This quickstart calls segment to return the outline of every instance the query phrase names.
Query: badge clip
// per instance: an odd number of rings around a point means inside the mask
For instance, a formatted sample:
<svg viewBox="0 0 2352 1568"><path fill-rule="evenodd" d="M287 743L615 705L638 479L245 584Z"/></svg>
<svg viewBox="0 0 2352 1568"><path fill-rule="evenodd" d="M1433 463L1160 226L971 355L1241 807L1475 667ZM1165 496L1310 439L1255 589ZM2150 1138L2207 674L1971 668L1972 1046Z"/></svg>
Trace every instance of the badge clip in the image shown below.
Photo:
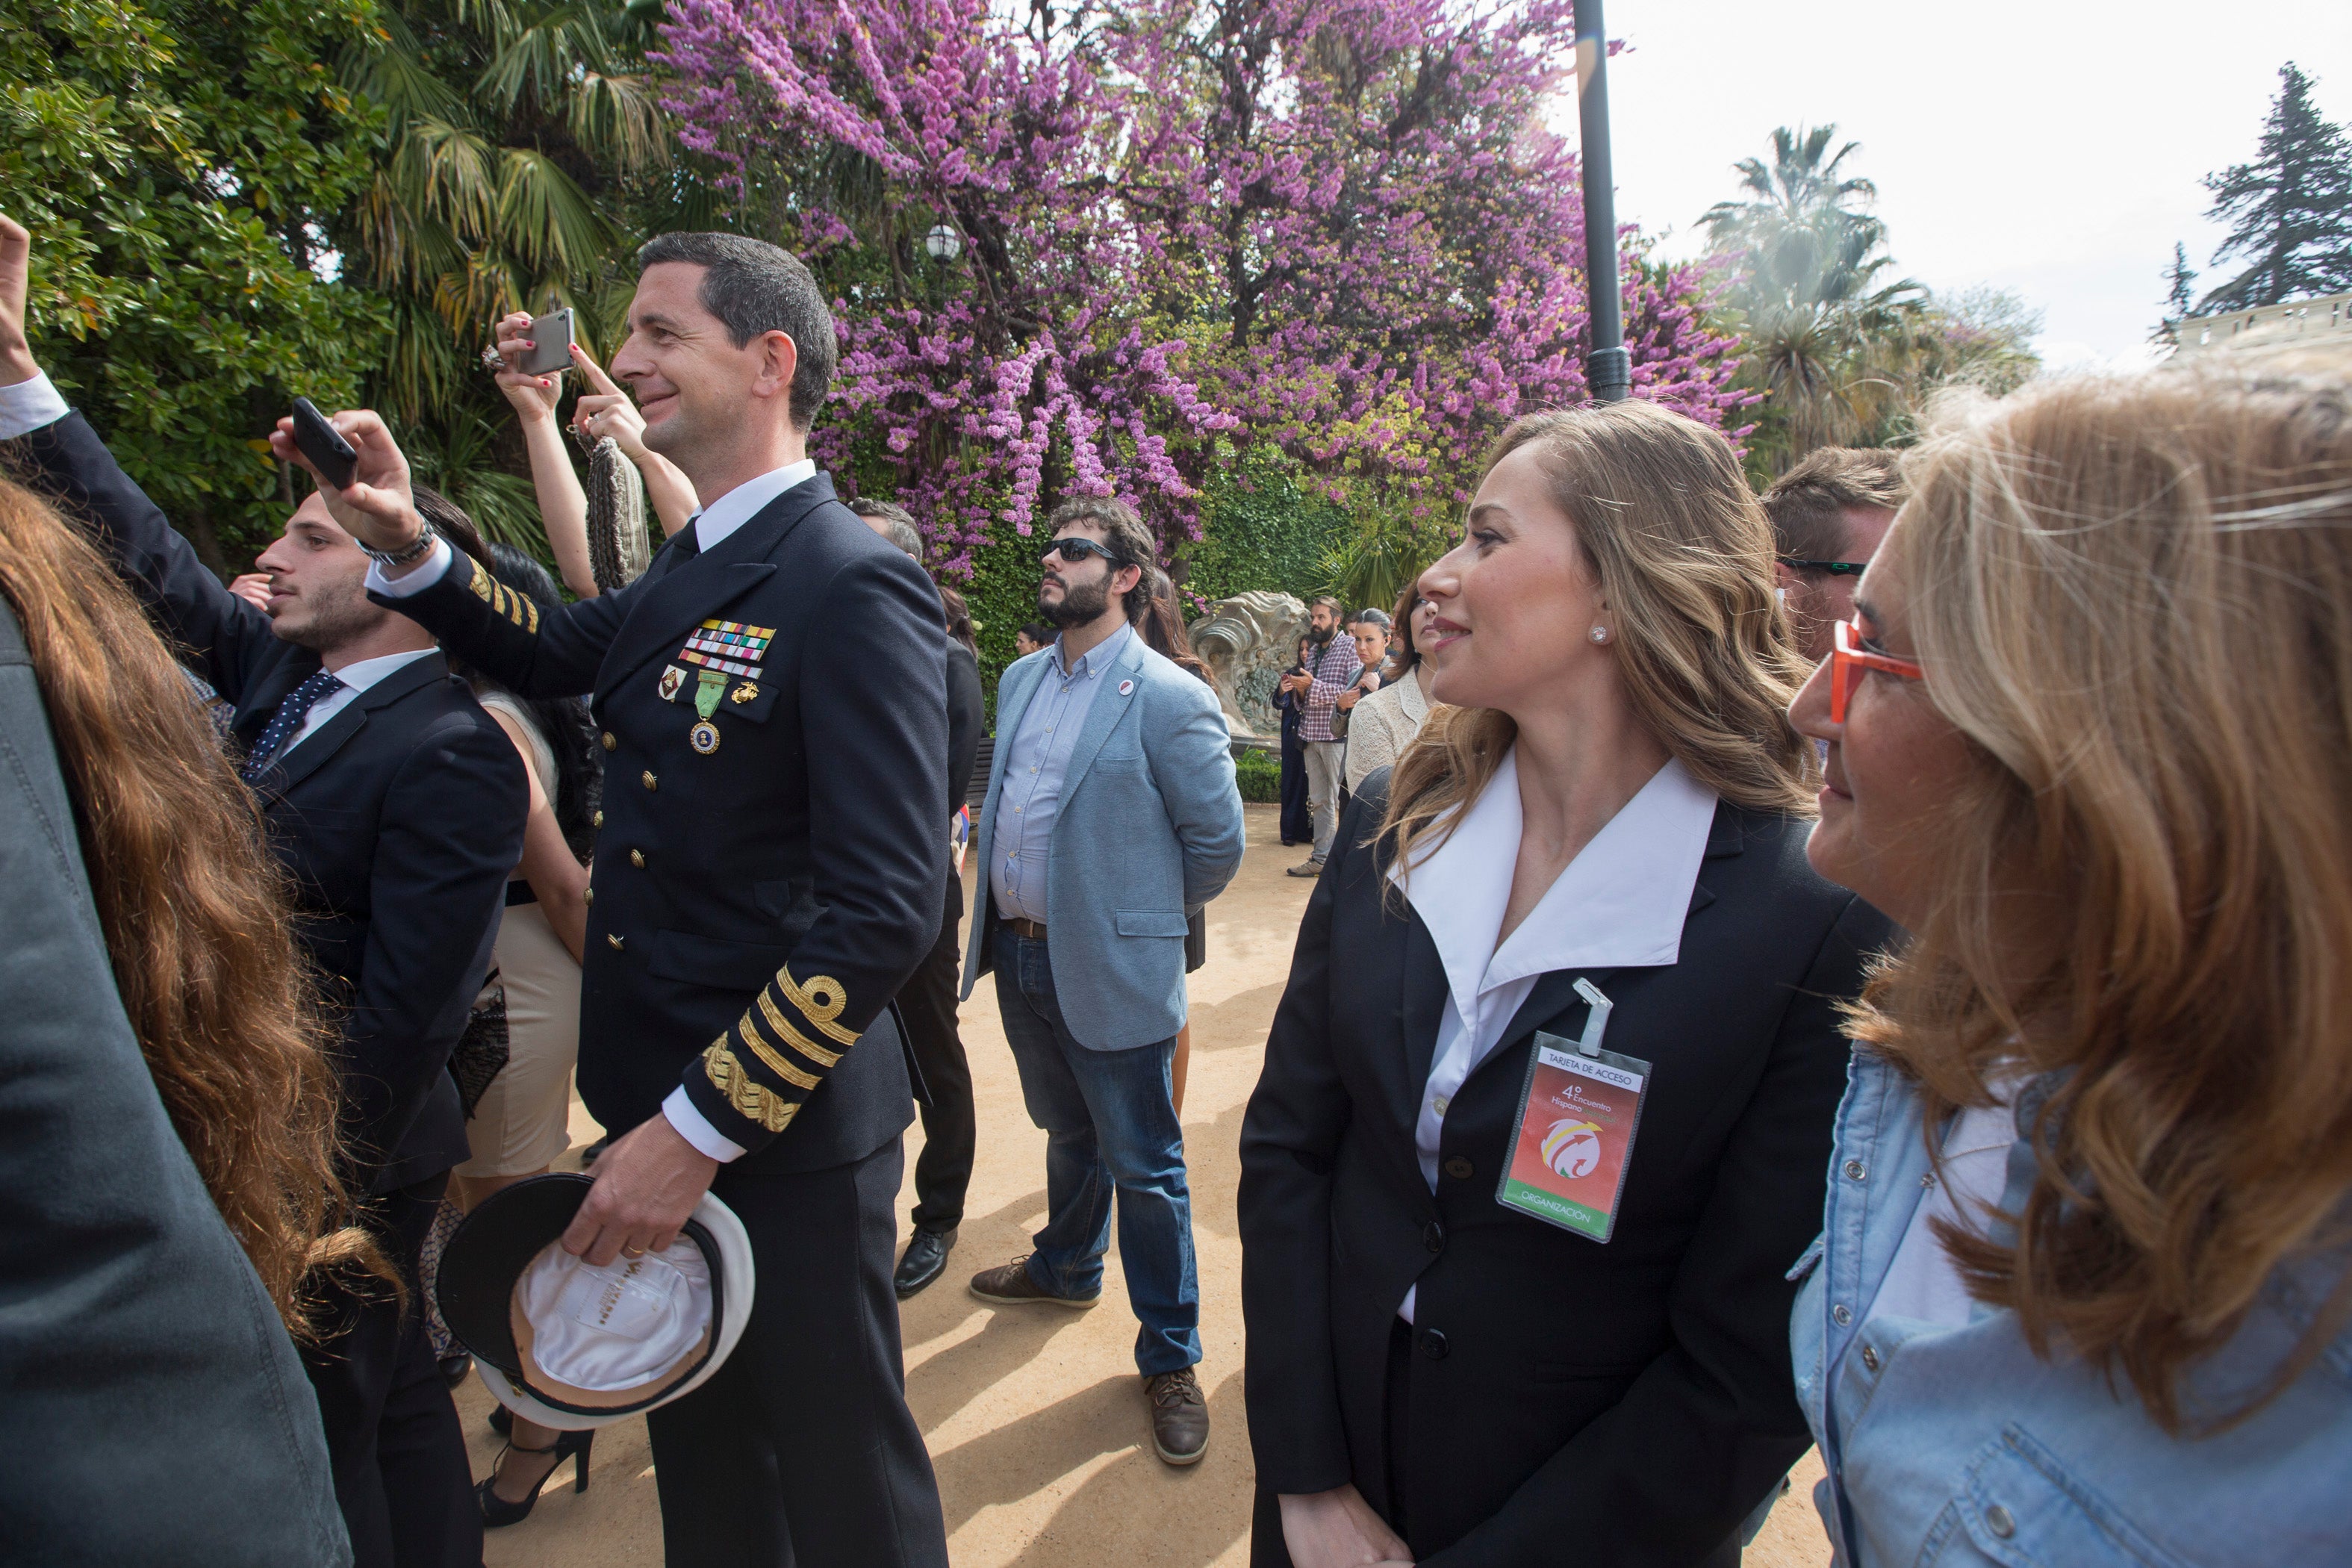
<svg viewBox="0 0 2352 1568"><path fill-rule="evenodd" d="M1588 1058L1597 1058L1601 1053L1601 1044L1613 1003L1588 980L1580 977L1574 984L1574 991L1588 1003L1590 1011L1584 1029L1577 1043L1578 1053Z"/></svg>

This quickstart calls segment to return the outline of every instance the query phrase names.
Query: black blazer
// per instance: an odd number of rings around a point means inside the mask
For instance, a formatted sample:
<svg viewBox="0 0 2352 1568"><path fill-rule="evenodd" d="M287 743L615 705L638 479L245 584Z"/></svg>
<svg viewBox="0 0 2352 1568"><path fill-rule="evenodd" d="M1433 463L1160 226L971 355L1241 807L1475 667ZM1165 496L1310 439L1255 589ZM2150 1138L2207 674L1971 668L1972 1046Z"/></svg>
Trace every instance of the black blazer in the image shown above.
<svg viewBox="0 0 2352 1568"><path fill-rule="evenodd" d="M1433 941L1416 913L1385 899L1387 856L1364 846L1387 800L1383 769L1349 810L1309 905L1243 1131L1241 1201L1249 1426L1263 1491L1311 1493L1350 1481L1391 1520L1384 1391L1392 1322L1408 1288L1418 1284L1407 1454L1396 1458L1410 1543L1423 1564L1668 1568L1699 1562L1725 1542L1810 1442L1789 1365L1790 1267L1819 1231L1834 1113L1849 1053L1834 1005L1859 993L1864 956L1887 938L1884 918L1808 868L1805 821L1719 806L1674 966L1594 971L1588 977L1614 1001L1605 1045L1654 1067L1612 1238L1604 1246L1500 1206L1495 1196L1536 1031L1577 1037L1589 1010L1571 987L1582 972L1549 973L1448 1107L1433 1196L1419 1171L1413 1134L1448 986Z"/></svg>
<svg viewBox="0 0 2352 1568"><path fill-rule="evenodd" d="M967 804L974 773L984 716L982 687L975 656L952 637L947 645L948 789L947 808L950 814ZM961 888L950 886L950 896L961 902Z"/></svg>
<svg viewBox="0 0 2352 1568"><path fill-rule="evenodd" d="M586 1107L614 1134L643 1122L679 1084L720 1133L749 1151L740 1167L751 1172L816 1170L862 1157L896 1137L912 1119L910 1077L887 1002L938 936L948 862L946 637L936 587L913 561L876 536L819 475L782 494L708 552L682 531L628 586L548 616L457 554L446 576L413 596L380 600L423 623L463 659L530 698L589 693L607 762L587 937L578 1084ZM765 647L730 657L730 673L685 657L709 621L720 636L765 636ZM727 677L699 746L697 692L704 670Z"/></svg>
<svg viewBox="0 0 2352 1568"><path fill-rule="evenodd" d="M120 1000L82 860L77 813L60 773L38 689L13 612L0 599L0 1561L26 1568L121 1563L168 1568L318 1568L352 1562L314 1397L272 1305L172 1128Z"/></svg>
<svg viewBox="0 0 2352 1568"><path fill-rule="evenodd" d="M435 651L370 687L287 753L257 786L271 845L294 879L299 936L319 968L339 1028L345 1121L366 1191L382 1194L430 1177L467 1158L463 1112L446 1066L488 967L508 879L520 855L529 790L516 748ZM251 745L285 698L321 666L318 653L276 639L268 616L225 589L76 413L26 437L32 479L86 520L170 640L235 710L234 732Z"/></svg>

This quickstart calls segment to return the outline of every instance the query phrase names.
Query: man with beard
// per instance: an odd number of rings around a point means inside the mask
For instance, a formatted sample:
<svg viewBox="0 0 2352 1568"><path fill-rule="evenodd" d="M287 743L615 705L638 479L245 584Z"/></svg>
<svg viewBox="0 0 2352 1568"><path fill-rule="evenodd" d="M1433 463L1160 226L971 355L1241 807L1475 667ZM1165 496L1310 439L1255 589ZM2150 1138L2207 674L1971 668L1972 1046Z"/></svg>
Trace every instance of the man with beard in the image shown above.
<svg viewBox="0 0 2352 1568"><path fill-rule="evenodd" d="M903 1129L912 1121L912 1079L887 1004L936 938L948 865L946 636L938 593L922 570L845 508L805 449L837 358L832 311L806 267L778 247L738 235L672 233L642 247L625 341L609 364L643 410L646 443L680 468L706 505L628 586L551 613L520 599L423 525L404 458L376 414L345 411L334 423L358 450L357 482L328 495L331 506L390 559L370 589L510 689L529 698L589 694L606 762L583 974L578 1089L613 1138L562 1245L597 1267L668 1248L707 1190L731 1208L749 1233L757 1281L742 1341L706 1384L647 1415L667 1562L699 1568L946 1568L945 1531L935 1479L906 1398L892 1268ZM277 449L299 457L283 426Z"/></svg>
<svg viewBox="0 0 2352 1568"><path fill-rule="evenodd" d="M1213 689L1150 648L1134 629L1150 606L1154 542L1134 510L1116 500L1082 498L1057 508L1044 556L1039 614L1060 632L1054 645L1013 664L999 680L999 730L976 848L986 878L968 954L962 994L992 967L1001 1014L1034 1123L1047 1131L1048 1217L1032 1253L972 1278L971 1294L997 1305L1085 1308L1098 1302L1115 1192L1128 1295L1141 1324L1136 1347L1156 1453L1171 1466L1196 1463L1206 1450L1209 1415L1193 1366L1200 1361L1198 1289L1181 1128L1171 1102L1171 1065L1186 1011L1183 963L1189 917L1224 888L1243 857L1244 824L1226 727Z"/></svg>
<svg viewBox="0 0 2352 1568"><path fill-rule="evenodd" d="M226 589L33 363L23 332L26 242L23 229L0 219L0 439L23 435L28 481L64 500L144 601L159 627L235 710L231 731L246 750L245 770L302 913L299 933L320 974L338 1029L343 1120L366 1224L408 1277L412 1310L371 1281L330 1276L316 1284L332 1306L331 1336L302 1350L323 1420L334 1482L359 1568L479 1568L483 1537L461 1427L414 1303L419 1254L453 1166L468 1157L462 1108L446 1066L487 972L509 874L520 857L529 799L520 756L416 624L370 603L363 587L370 557L316 492L302 501L257 562L268 583L266 611Z"/></svg>
<svg viewBox="0 0 2352 1568"><path fill-rule="evenodd" d="M1335 732L1333 720L1340 696L1356 684L1364 668L1352 639L1338 637L1342 611L1338 600L1322 596L1310 605L1308 637L1312 645L1307 671L1285 677L1279 686L1302 704L1299 732L1305 755L1314 834L1310 858L1287 870L1294 877L1319 876L1336 830L1344 765L1345 741Z"/></svg>

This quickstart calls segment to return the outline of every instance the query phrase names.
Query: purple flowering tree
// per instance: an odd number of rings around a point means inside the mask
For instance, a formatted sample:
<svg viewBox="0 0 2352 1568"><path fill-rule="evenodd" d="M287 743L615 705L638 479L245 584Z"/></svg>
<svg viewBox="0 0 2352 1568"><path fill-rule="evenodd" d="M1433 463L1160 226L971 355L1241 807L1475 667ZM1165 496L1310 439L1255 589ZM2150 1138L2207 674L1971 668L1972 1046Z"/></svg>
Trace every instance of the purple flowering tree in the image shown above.
<svg viewBox="0 0 2352 1568"><path fill-rule="evenodd" d="M1515 413L1582 399L1586 312L1576 154L1540 121L1570 53L1570 0L1465 6L1454 0L1163 0L1113 13L959 0L671 0L665 56L688 143L721 160L755 229L783 233L837 292L844 353L836 411L818 443L832 466L887 463L950 570L1002 521L1022 531L1061 494L1115 493L1139 504L1171 546L1196 534L1201 488L1234 453L1273 447L1334 492L1367 487L1449 510L1464 491L1486 440ZM1637 393L1718 425L1748 397L1729 388L1732 342L1702 325L1702 279L1691 271L1644 268L1629 235L1627 319Z"/></svg>

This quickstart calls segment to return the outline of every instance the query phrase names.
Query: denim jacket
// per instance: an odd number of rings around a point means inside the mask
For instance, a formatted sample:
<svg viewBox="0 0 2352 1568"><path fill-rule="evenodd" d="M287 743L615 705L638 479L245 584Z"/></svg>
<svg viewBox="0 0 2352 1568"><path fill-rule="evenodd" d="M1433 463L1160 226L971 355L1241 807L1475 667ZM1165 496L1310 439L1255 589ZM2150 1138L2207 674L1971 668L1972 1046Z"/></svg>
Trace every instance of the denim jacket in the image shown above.
<svg viewBox="0 0 2352 1568"><path fill-rule="evenodd" d="M1838 1121L1822 1234L1790 1273L1804 1281L1791 1317L1796 1388L1828 1469L1815 1500L1843 1568L2118 1568L2260 1563L2269 1568L2352 1564L2352 1328L2337 1335L2284 1391L2238 1425L2197 1436L2198 1421L2232 1412L2275 1373L2342 1273L2341 1252L2277 1272L2234 1338L2182 1380L2183 1436L2172 1437L2152 1422L2120 1372L2114 1383L2056 1346L2047 1363L2032 1354L2011 1312L1979 1305L1967 1326L1939 1326L1869 1311L1930 1177L1920 1098L1903 1076L1867 1050L1855 1051ZM2018 1213L2035 1173L2032 1149L2021 1140L2011 1151L2002 1210ZM2037 1081L2018 1097L2021 1121L2047 1085Z"/></svg>

